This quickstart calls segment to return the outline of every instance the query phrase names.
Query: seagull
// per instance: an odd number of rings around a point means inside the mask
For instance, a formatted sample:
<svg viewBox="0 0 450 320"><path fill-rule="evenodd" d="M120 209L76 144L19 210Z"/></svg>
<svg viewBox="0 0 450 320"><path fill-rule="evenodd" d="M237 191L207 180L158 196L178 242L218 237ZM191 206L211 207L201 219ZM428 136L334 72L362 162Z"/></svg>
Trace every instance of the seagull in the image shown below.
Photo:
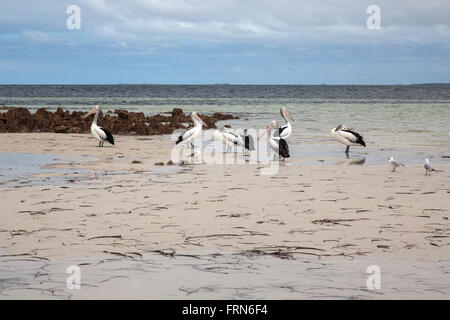
<svg viewBox="0 0 450 320"><path fill-rule="evenodd" d="M194 149L194 145L192 141L200 134L202 130L202 126L208 127L205 123L198 115L195 111L190 114L191 118L194 123L194 127L186 131L181 135L178 138L176 142L177 145L182 142L186 142L190 146L192 150Z"/></svg>
<svg viewBox="0 0 450 320"><path fill-rule="evenodd" d="M394 159L392 156L388 158L388 160L389 162L392 167L392 172L396 172L397 167L404 166L405 166L404 164L394 160Z"/></svg>
<svg viewBox="0 0 450 320"><path fill-rule="evenodd" d="M86 118L94 113L95 115L94 119L91 125L91 133L93 137L97 139L99 143L98 147L103 147L104 142L107 141L113 145L115 144L114 139L114 138L111 133L107 130L97 125L97 122L99 114L101 110L99 105L95 105L92 110L87 113L87 114L82 117Z"/></svg>
<svg viewBox="0 0 450 320"><path fill-rule="evenodd" d="M424 163L424 167L426 171L425 174L426 175L431 175L431 172L436 170L434 169L433 169L430 163L428 158L426 158Z"/></svg>
<svg viewBox="0 0 450 320"><path fill-rule="evenodd" d="M332 129L330 133L333 138L339 142L347 146L345 152L348 155L349 151L350 146L362 145L362 146L366 147L366 145L361 135L349 129L345 126L345 125L341 124L339 126L333 129Z"/></svg>

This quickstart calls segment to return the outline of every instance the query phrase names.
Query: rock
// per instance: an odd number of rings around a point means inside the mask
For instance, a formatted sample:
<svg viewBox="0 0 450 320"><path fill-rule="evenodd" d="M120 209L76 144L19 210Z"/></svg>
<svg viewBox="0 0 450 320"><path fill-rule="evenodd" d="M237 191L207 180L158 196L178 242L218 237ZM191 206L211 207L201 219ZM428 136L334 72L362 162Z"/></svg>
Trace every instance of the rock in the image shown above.
<svg viewBox="0 0 450 320"><path fill-rule="evenodd" d="M115 112L120 119L128 119L129 116L128 111L124 110L116 110Z"/></svg>
<svg viewBox="0 0 450 320"><path fill-rule="evenodd" d="M164 166L164 162L156 162L155 165L158 166Z"/></svg>
<svg viewBox="0 0 450 320"><path fill-rule="evenodd" d="M87 112L75 111L71 113L67 110L65 112L61 106L55 112L51 112L43 108L39 109L32 115L27 109L4 106L1 108L8 111L0 113L0 132L46 132L69 133L89 133L92 120L92 116L88 118L82 118ZM178 108L174 108L170 116L166 116L158 114L153 116L145 116L144 113L129 112L126 110L114 110L116 115L109 113L104 116L102 112L99 115L98 124L108 130L113 134L124 135L151 135L170 134L176 129L185 129L194 125L190 117L184 114L182 109ZM216 128L216 122L222 119L235 119L236 117L218 113L214 113L213 116L199 115L209 128Z"/></svg>
<svg viewBox="0 0 450 320"><path fill-rule="evenodd" d="M171 165L169 166L174 165L174 162L171 160L169 160L167 163L167 165Z"/></svg>
<svg viewBox="0 0 450 320"><path fill-rule="evenodd" d="M135 164L142 164L142 162L138 160L134 160L130 163Z"/></svg>
<svg viewBox="0 0 450 320"><path fill-rule="evenodd" d="M68 128L65 126L57 126L56 128L55 126L54 132L57 133L66 133L68 132Z"/></svg>
<svg viewBox="0 0 450 320"><path fill-rule="evenodd" d="M179 108L174 108L172 111L171 115L173 116L171 117L178 117L182 116L180 117L184 116L183 110Z"/></svg>
<svg viewBox="0 0 450 320"><path fill-rule="evenodd" d="M213 113L212 118L216 119L218 121L228 120L235 119L239 119L239 117L231 115L226 114L222 114L217 112L215 113Z"/></svg>

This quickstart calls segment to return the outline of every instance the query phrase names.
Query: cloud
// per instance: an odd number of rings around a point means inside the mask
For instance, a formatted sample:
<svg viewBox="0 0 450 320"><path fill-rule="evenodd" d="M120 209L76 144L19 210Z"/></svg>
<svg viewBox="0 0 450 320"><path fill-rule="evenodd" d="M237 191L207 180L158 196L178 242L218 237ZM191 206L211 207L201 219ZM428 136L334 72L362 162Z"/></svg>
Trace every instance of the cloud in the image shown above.
<svg viewBox="0 0 450 320"><path fill-rule="evenodd" d="M40 31L27 30L23 30L21 33L22 39L23 39L28 42L39 43L43 43L43 44L52 42L56 39L49 35Z"/></svg>
<svg viewBox="0 0 450 320"><path fill-rule="evenodd" d="M71 4L80 5L82 17L82 30L96 39L110 41L129 41L144 42L161 41L166 42L189 41L235 41L239 42L252 41L257 42L272 41L288 43L295 42L319 42L324 41L341 42L372 42L377 40L387 42L417 43L448 42L450 38L450 3L442 0L429 0L425 3L417 0L403 1L377 0L378 1L330 0L319 1L271 0L131 0L127 1L107 0L52 1L44 0L36 4L18 0L11 3L0 3L0 33L10 32L22 26L21 30L37 30L48 33L65 31L66 7ZM381 8L382 30L372 31L366 29L366 8L373 3ZM32 34L25 37L45 41L45 35Z"/></svg>

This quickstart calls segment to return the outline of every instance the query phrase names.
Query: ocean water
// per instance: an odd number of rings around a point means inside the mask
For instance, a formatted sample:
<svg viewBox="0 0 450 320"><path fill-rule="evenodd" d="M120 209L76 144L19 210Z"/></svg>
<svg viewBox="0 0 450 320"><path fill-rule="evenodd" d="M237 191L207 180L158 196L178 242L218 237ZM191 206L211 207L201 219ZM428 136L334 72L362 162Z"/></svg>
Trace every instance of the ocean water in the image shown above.
<svg viewBox="0 0 450 320"><path fill-rule="evenodd" d="M408 164L422 163L425 157L431 158L432 163L448 163L450 155L450 84L428 84L426 85L392 86L329 86L325 85L309 86L294 85L290 86L248 85L30 85L0 85L0 105L27 107L32 112L43 107L53 110L60 106L70 110L89 110L92 105L100 104L104 110L125 109L130 111L143 112L148 115L169 112L175 107L181 108L186 112L195 111L208 114L220 112L236 115L242 119L218 123L219 127L228 123L235 129L258 129L265 128L270 120L277 119L283 123L279 110L283 105L295 119L292 137L288 140L294 163L337 164L349 164L353 163L378 164L385 163L390 155ZM345 147L331 139L329 135L330 130L342 123L361 134L366 142L367 148L351 147L350 160L343 155Z"/></svg>

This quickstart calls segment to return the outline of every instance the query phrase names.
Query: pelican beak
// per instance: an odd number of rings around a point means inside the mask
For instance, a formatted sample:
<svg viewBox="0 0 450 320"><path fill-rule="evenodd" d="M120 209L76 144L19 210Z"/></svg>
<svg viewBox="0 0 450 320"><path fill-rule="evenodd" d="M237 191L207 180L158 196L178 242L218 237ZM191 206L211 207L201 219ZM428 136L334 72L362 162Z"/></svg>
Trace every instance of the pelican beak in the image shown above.
<svg viewBox="0 0 450 320"><path fill-rule="evenodd" d="M264 132L258 137L257 141L259 141L266 133L270 132L270 130L274 127L273 124L269 124Z"/></svg>
<svg viewBox="0 0 450 320"><path fill-rule="evenodd" d="M204 126L208 128L208 125L197 115L194 117Z"/></svg>
<svg viewBox="0 0 450 320"><path fill-rule="evenodd" d="M86 114L82 117L83 119L89 117L91 115L96 113L98 111L94 108L91 110Z"/></svg>
<svg viewBox="0 0 450 320"><path fill-rule="evenodd" d="M287 118L293 122L294 122L294 120L291 116L286 110L285 113L286 118Z"/></svg>

